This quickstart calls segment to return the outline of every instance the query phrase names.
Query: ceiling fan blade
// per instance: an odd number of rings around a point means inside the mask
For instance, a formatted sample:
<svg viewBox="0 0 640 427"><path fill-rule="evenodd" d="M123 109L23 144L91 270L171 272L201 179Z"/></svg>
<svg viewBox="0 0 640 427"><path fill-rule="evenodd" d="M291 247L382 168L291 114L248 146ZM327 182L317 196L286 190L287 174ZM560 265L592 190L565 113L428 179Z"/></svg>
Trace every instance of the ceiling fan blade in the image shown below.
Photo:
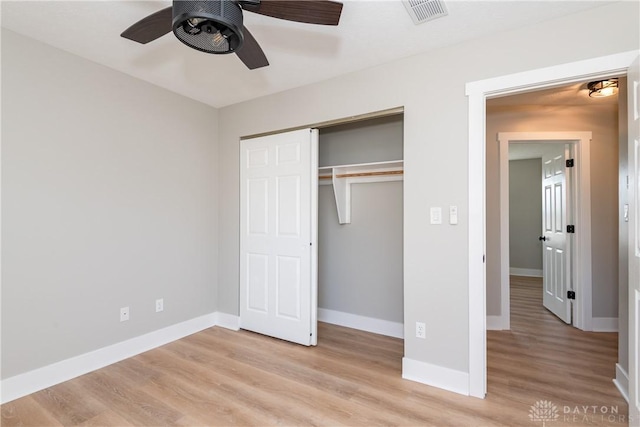
<svg viewBox="0 0 640 427"><path fill-rule="evenodd" d="M121 34L122 37L144 44L152 41L172 31L172 7L167 7L142 19L131 26Z"/></svg>
<svg viewBox="0 0 640 427"><path fill-rule="evenodd" d="M261 0L259 4L255 4L248 2L240 2L243 9L259 14L281 19L305 23L327 25L338 25L342 10L343 4L338 2L327 0Z"/></svg>
<svg viewBox="0 0 640 427"><path fill-rule="evenodd" d="M242 47L235 53L247 67L251 70L267 66L270 65L263 51L258 43L245 26L243 29L244 41Z"/></svg>

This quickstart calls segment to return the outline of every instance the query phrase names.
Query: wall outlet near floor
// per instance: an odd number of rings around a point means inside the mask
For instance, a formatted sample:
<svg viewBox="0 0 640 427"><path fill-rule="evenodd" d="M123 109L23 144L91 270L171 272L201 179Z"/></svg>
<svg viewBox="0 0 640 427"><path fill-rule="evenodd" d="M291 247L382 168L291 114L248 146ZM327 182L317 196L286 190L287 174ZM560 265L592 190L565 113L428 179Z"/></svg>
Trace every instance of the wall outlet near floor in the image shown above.
<svg viewBox="0 0 640 427"><path fill-rule="evenodd" d="M426 338L426 327L425 323L421 322L416 322L416 337L419 338Z"/></svg>
<svg viewBox="0 0 640 427"><path fill-rule="evenodd" d="M129 312L129 307L122 307L120 310L120 321L122 322L127 321L129 320L129 316L130 310Z"/></svg>
<svg viewBox="0 0 640 427"><path fill-rule="evenodd" d="M158 312L162 312L164 308L164 305L163 298L162 298L155 300L155 311Z"/></svg>

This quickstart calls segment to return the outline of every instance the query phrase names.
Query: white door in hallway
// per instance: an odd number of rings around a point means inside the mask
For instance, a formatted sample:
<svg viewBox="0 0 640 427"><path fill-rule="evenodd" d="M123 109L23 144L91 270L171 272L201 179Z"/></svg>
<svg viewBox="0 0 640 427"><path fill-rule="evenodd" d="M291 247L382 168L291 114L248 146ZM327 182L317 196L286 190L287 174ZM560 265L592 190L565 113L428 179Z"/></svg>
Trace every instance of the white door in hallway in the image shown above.
<svg viewBox="0 0 640 427"><path fill-rule="evenodd" d="M629 200L630 204L629 227L629 365L629 425L640 425L640 63L638 57L629 69L627 77L628 91L628 125L629 143L628 147L629 169Z"/></svg>
<svg viewBox="0 0 640 427"><path fill-rule="evenodd" d="M316 323L317 301L316 267L317 203L317 154L318 130L305 129L241 141L240 166L240 318L241 328L305 345L316 345Z"/></svg>
<svg viewBox="0 0 640 427"><path fill-rule="evenodd" d="M571 304L566 292L570 289L571 270L570 261L570 247L567 236L567 190L566 161L569 149L563 144L553 144L549 150L542 158L542 195L543 233L541 237L543 252L543 305L549 310L566 323L571 324Z"/></svg>

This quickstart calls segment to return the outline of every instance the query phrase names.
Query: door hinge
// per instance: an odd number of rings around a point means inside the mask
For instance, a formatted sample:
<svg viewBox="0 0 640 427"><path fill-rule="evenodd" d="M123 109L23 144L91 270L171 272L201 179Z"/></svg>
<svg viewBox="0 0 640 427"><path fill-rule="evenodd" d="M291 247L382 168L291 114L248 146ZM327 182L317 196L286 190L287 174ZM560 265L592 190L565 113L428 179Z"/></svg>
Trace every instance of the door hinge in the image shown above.
<svg viewBox="0 0 640 427"><path fill-rule="evenodd" d="M573 225L567 225L566 230L567 233L575 233L575 226Z"/></svg>
<svg viewBox="0 0 640 427"><path fill-rule="evenodd" d="M567 290L567 299L574 300L575 300L575 295L576 297L575 291L573 291L569 290L568 292Z"/></svg>
<svg viewBox="0 0 640 427"><path fill-rule="evenodd" d="M567 159L566 162L566 167L569 168L574 167L574 159Z"/></svg>

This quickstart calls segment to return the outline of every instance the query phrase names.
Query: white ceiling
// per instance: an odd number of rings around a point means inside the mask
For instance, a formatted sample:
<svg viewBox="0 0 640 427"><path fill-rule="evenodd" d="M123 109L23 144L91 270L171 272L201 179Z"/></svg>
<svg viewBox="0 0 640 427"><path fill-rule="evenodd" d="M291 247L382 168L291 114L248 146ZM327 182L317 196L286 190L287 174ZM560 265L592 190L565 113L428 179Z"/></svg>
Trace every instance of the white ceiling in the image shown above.
<svg viewBox="0 0 640 427"><path fill-rule="evenodd" d="M285 21L245 12L245 24L260 43L270 62L270 67L249 71L235 55L211 55L188 48L170 34L146 45L141 45L119 36L122 31L135 22L152 13L170 5L169 1L1 1L2 26L14 31L215 107L221 107L330 78L484 35L522 26L602 5L609 2L556 1L445 1L449 16L415 26L400 0L379 1L363 0L347 0L344 5L339 27L316 26Z"/></svg>
<svg viewBox="0 0 640 427"><path fill-rule="evenodd" d="M588 90L587 86L589 81L547 89L527 92L520 94L494 98L487 100L487 109L497 109L504 107L541 105L546 106L554 105L567 106L617 106L618 100L617 96L594 98L588 96Z"/></svg>
<svg viewBox="0 0 640 427"><path fill-rule="evenodd" d="M547 148L549 144L531 143L519 143L515 144L509 144L509 160L514 160L537 159L535 158L541 159Z"/></svg>

